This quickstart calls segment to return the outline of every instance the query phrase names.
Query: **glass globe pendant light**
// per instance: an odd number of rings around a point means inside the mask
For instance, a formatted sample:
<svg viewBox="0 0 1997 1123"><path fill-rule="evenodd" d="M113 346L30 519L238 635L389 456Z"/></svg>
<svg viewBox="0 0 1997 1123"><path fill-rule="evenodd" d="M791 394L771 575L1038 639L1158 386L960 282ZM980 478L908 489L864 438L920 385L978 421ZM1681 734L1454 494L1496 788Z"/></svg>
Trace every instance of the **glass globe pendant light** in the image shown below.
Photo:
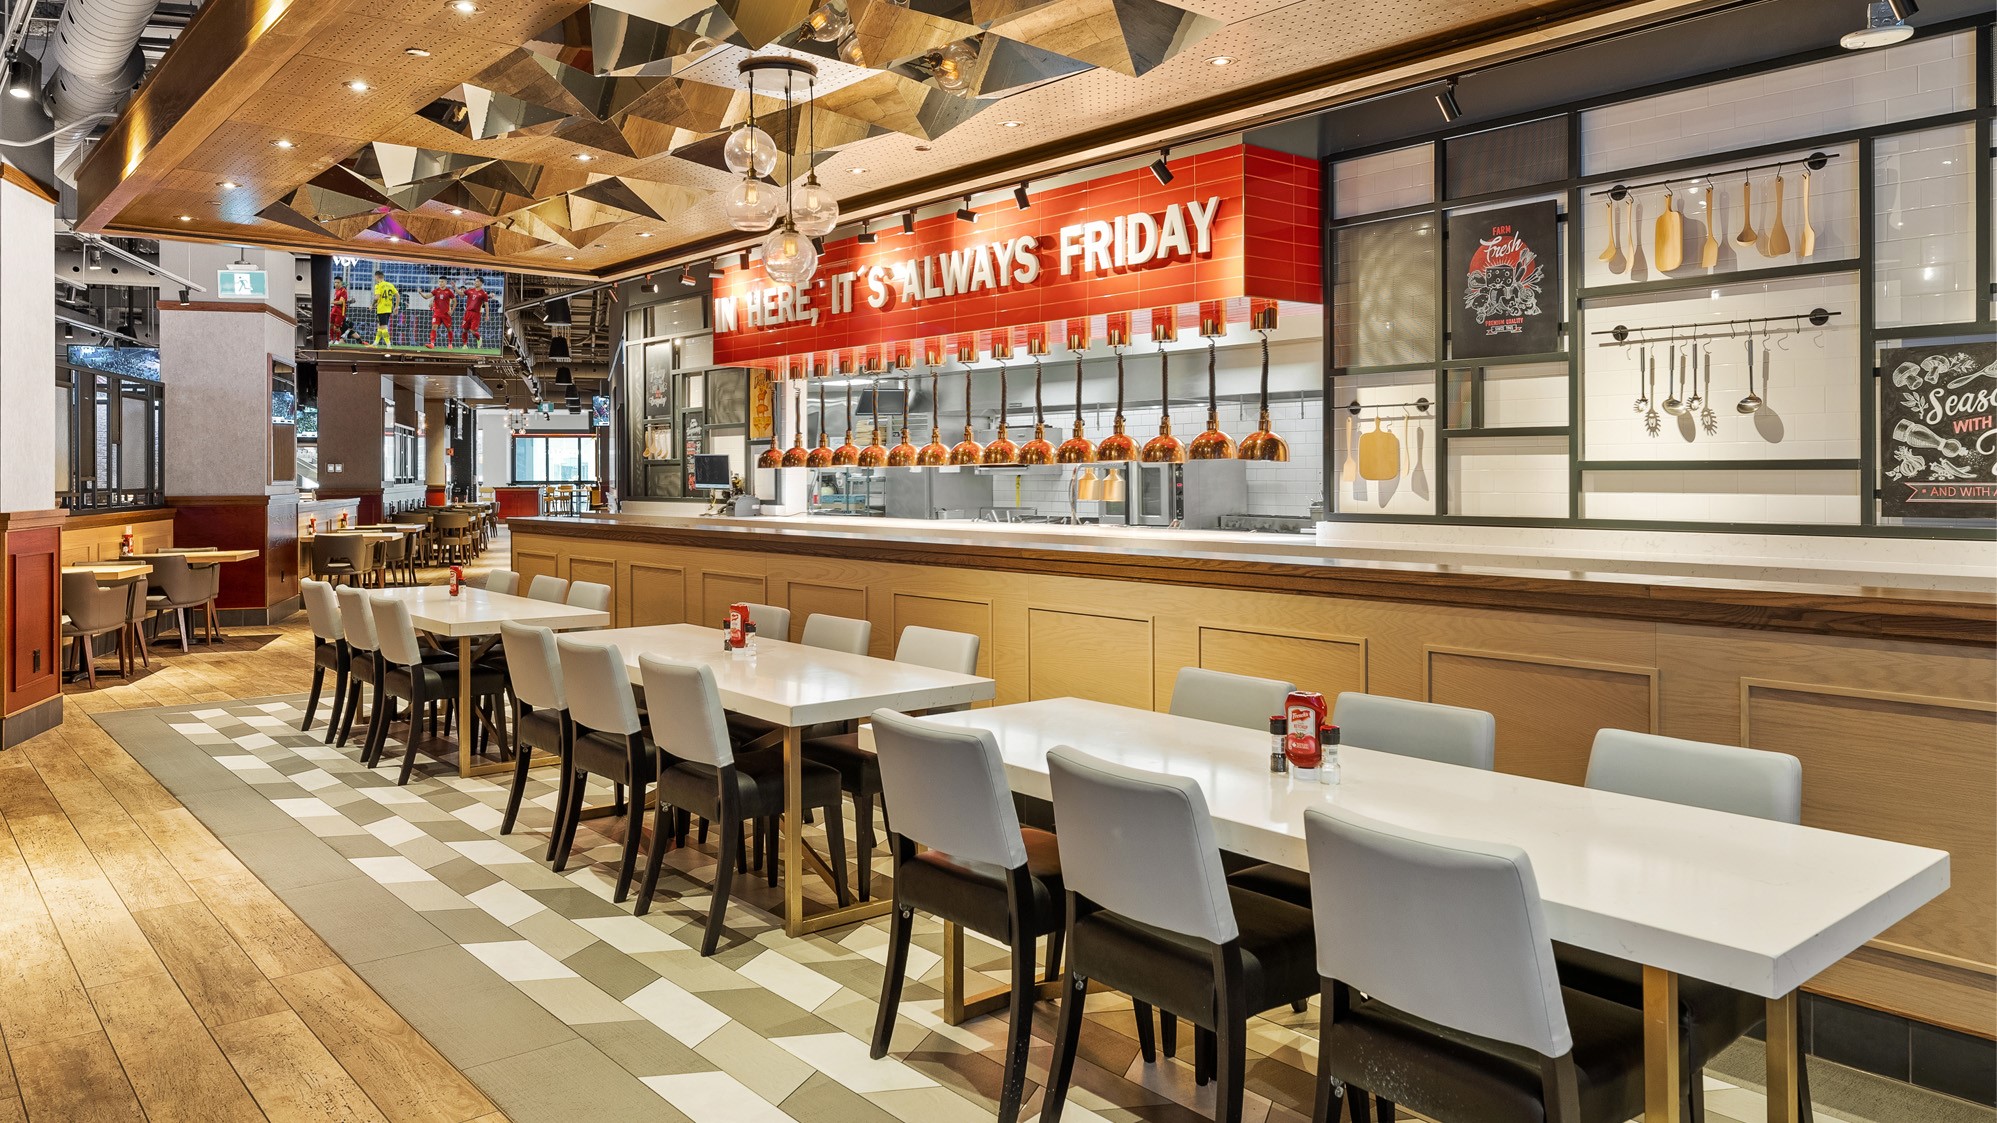
<svg viewBox="0 0 1997 1123"><path fill-rule="evenodd" d="M745 174L729 191L723 201L724 214L733 228L748 232L758 232L768 229L779 211L782 201L776 187Z"/></svg>
<svg viewBox="0 0 1997 1123"><path fill-rule="evenodd" d="M836 42L853 30L850 16L842 7L832 3L824 3L817 8L805 19L805 30L812 40L823 43Z"/></svg>
<svg viewBox="0 0 1997 1123"><path fill-rule="evenodd" d="M753 121L754 103L753 80L752 76L751 103L751 120L740 125L730 134L723 148L724 163L731 172L765 178L774 170L777 154L776 142Z"/></svg>
<svg viewBox="0 0 1997 1123"><path fill-rule="evenodd" d="M811 279L815 273L819 255L810 238L800 231L787 216L782 225L763 242L762 249L764 271L773 281L788 285L800 285Z"/></svg>
<svg viewBox="0 0 1997 1123"><path fill-rule="evenodd" d="M828 234L837 226L840 214L838 202L829 190L819 183L814 170L808 174L807 181L796 193L791 219L801 233L813 237L822 237Z"/></svg>

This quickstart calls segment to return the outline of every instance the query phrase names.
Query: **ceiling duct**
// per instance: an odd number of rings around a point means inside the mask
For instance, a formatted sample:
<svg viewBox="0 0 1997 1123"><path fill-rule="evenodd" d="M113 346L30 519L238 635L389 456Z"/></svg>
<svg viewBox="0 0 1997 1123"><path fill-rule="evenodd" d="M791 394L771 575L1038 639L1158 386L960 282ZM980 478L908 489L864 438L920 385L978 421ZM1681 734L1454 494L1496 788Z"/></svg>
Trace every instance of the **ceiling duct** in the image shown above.
<svg viewBox="0 0 1997 1123"><path fill-rule="evenodd" d="M57 177L71 184L86 149L87 126L103 115L114 114L144 73L145 60L137 44L157 6L158 0L72 0L64 6L46 58L54 73L47 90L56 129L53 157Z"/></svg>

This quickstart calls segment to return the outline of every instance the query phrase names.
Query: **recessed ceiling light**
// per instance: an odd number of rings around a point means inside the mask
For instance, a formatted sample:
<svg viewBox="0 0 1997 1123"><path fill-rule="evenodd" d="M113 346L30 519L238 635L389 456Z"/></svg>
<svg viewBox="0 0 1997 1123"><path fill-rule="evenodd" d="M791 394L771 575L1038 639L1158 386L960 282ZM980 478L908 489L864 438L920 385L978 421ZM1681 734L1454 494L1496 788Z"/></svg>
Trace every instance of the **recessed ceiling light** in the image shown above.
<svg viewBox="0 0 1997 1123"><path fill-rule="evenodd" d="M450 214L454 216L460 216L464 213L462 208L454 208L456 207L450 209Z"/></svg>
<svg viewBox="0 0 1997 1123"><path fill-rule="evenodd" d="M273 142L273 145L281 149L290 149L294 147L294 143L288 139L279 139Z"/></svg>
<svg viewBox="0 0 1997 1123"><path fill-rule="evenodd" d="M451 7L459 13L466 15L475 14L478 10L477 6L470 0L455 0Z"/></svg>
<svg viewBox="0 0 1997 1123"><path fill-rule="evenodd" d="M179 221L184 222L192 222L192 217L186 214L177 215Z"/></svg>
<svg viewBox="0 0 1997 1123"><path fill-rule="evenodd" d="M1023 122L1016 120L1001 121L1002 127L1010 129L1021 127Z"/></svg>
<svg viewBox="0 0 1997 1123"><path fill-rule="evenodd" d="M430 57L432 53L428 50L420 47L411 46L405 48L405 54L412 57L425 58Z"/></svg>
<svg viewBox="0 0 1997 1123"><path fill-rule="evenodd" d="M399 236L395 235L390 235L389 240L393 243L399 243L401 240Z"/></svg>
<svg viewBox="0 0 1997 1123"><path fill-rule="evenodd" d="M347 88L356 93L366 93L370 88L369 84L365 80L359 79L355 79L347 82Z"/></svg>
<svg viewBox="0 0 1997 1123"><path fill-rule="evenodd" d="M573 261L574 259L573 255L565 255L563 260L568 261Z"/></svg>
<svg viewBox="0 0 1997 1123"><path fill-rule="evenodd" d="M1232 56L1222 55L1218 55L1208 58L1209 64L1217 67L1228 65L1235 61Z"/></svg>
<svg viewBox="0 0 1997 1123"><path fill-rule="evenodd" d="M640 238L650 238L653 234L648 231L641 231L636 235Z"/></svg>
<svg viewBox="0 0 1997 1123"><path fill-rule="evenodd" d="M217 185L224 190L231 190L235 189L240 185L233 181L222 181Z"/></svg>
<svg viewBox="0 0 1997 1123"><path fill-rule="evenodd" d="M589 153L577 152L574 157L578 162L590 162L594 157Z"/></svg>
<svg viewBox="0 0 1997 1123"><path fill-rule="evenodd" d="M849 169L849 173L855 175L865 174L868 169L858 166Z"/></svg>

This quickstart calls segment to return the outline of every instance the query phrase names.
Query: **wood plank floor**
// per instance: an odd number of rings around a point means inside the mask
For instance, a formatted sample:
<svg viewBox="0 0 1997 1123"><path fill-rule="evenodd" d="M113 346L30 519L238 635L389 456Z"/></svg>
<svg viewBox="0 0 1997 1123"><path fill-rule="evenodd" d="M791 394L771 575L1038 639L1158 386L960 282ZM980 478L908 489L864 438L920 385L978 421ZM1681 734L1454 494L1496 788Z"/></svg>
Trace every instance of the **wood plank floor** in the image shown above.
<svg viewBox="0 0 1997 1123"><path fill-rule="evenodd" d="M64 724L0 756L0 1000L0 1123L95 1123L101 1121L440 1123L494 1123L505 1117L90 718L96 712L299 692L310 681L311 638L302 613L282 625L229 628L229 643L185 654L164 637L154 648L151 668L124 682L99 668L100 689L68 688ZM503 537L473 571L506 564Z"/></svg>

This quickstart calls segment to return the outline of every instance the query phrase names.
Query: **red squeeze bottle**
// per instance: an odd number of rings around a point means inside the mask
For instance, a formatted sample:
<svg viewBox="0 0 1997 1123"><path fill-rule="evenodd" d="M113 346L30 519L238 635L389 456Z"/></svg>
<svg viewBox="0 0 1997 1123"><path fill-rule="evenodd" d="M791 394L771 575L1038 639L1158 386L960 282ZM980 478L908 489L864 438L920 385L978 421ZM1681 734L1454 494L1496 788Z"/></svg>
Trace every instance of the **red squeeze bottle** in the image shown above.
<svg viewBox="0 0 1997 1123"><path fill-rule="evenodd" d="M1313 778L1322 761L1322 752L1319 742L1319 730L1327 723L1328 711L1325 699L1321 693L1300 690L1290 692L1285 703L1286 737L1286 755L1293 771L1312 774L1301 778Z"/></svg>
<svg viewBox="0 0 1997 1123"><path fill-rule="evenodd" d="M729 628L728 641L731 648L740 649L746 644L746 626L750 619L748 605L740 602L729 605Z"/></svg>

